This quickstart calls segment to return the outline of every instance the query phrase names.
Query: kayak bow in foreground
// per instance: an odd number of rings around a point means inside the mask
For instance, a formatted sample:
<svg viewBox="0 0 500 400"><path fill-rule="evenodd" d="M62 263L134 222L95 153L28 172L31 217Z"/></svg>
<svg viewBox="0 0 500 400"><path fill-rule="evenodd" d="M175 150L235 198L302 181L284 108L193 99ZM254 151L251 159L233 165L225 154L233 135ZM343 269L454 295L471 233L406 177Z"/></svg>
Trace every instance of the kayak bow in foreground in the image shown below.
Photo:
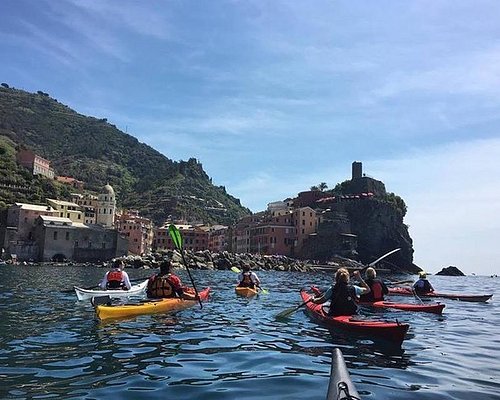
<svg viewBox="0 0 500 400"><path fill-rule="evenodd" d="M463 294L444 293L434 292L423 294L418 293L418 297L433 298L444 298L463 301L472 302L487 302L494 295L492 294L479 295ZM393 295L410 296L414 296L413 288L403 287L396 288L389 288L389 294Z"/></svg>
<svg viewBox="0 0 500 400"><path fill-rule="evenodd" d="M103 320L128 317L146 314L164 313L182 310L193 306L197 304L197 300L186 300L178 298L165 298L136 304L114 305L98 305L94 308L99 319ZM207 288L200 292L199 291L200 300L205 300L209 297L210 288Z"/></svg>
<svg viewBox="0 0 500 400"><path fill-rule="evenodd" d="M333 400L344 399L349 400L360 399L359 395L352 381L347 368L341 350L335 347L332 354L332 361L331 365L330 378L326 400Z"/></svg>
<svg viewBox="0 0 500 400"><path fill-rule="evenodd" d="M357 319L356 316L341 316L333 317L326 314L321 304L316 304L309 302L305 305L307 314L314 320L329 327L342 329L350 332L367 336L371 338L383 339L401 345L409 328L409 324L402 324L398 322L390 322L373 320ZM301 290L302 301L307 302L311 296L305 290Z"/></svg>

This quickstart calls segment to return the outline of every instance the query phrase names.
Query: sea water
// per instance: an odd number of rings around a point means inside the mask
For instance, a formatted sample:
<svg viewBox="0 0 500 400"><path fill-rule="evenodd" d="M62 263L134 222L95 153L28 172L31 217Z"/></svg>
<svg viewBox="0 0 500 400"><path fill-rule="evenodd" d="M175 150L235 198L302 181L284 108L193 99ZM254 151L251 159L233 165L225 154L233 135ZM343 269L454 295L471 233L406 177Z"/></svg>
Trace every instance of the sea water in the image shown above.
<svg viewBox="0 0 500 400"><path fill-rule="evenodd" d="M102 323L98 321L89 301L78 302L74 293L61 292L75 285L91 286L100 280L105 271L96 267L2 266L0 270L0 399L239 399L308 399L325 399L329 378L331 352L334 347L341 348L353 381L363 399L500 399L500 312L498 290L499 278L473 276L465 277L429 277L436 290L443 292L495 293L489 303L470 303L440 299L446 306L442 316L424 313L411 313L395 310L362 311L370 318L406 322L412 325L401 347L375 341L368 337L353 337L346 332L328 330L314 323L300 310L285 320L276 321L275 317L280 311L300 304L299 288L328 285L332 276L322 273L258 272L263 285L269 292L250 299L237 297L234 292L236 275L229 271L191 271L198 288L212 287L212 295L207 303L173 314L152 315ZM147 270L128 270L131 278L147 277ZM185 271L177 271L186 285L190 281ZM397 297L398 302L419 302L413 298Z"/></svg>

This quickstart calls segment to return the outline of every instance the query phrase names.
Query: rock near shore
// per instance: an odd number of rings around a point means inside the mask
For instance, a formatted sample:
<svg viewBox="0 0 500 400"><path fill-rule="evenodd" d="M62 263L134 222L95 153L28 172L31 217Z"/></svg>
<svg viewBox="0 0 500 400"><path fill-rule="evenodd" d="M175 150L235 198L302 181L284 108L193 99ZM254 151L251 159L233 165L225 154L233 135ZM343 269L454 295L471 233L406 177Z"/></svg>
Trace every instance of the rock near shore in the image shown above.
<svg viewBox="0 0 500 400"><path fill-rule="evenodd" d="M450 266L442 269L442 270L435 274L435 275L450 276L465 276L465 274L456 267L454 266Z"/></svg>

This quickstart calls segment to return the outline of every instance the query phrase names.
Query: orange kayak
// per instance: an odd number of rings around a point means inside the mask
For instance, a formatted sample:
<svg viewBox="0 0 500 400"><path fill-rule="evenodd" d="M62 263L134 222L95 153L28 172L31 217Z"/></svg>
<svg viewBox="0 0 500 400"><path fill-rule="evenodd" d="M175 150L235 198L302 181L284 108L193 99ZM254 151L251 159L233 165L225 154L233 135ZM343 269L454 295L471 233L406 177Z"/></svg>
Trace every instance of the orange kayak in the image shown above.
<svg viewBox="0 0 500 400"><path fill-rule="evenodd" d="M258 294L258 289L254 288L244 287L236 286L235 289L236 294L240 296L247 297L251 297L257 294Z"/></svg>

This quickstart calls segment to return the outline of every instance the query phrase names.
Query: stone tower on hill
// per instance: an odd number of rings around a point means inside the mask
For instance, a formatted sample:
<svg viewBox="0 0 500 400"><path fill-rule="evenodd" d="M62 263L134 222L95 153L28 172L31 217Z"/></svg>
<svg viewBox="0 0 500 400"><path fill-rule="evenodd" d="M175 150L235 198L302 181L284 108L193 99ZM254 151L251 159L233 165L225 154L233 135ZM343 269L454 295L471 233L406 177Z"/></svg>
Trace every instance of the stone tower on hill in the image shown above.
<svg viewBox="0 0 500 400"><path fill-rule="evenodd" d="M355 161L352 164L352 180L344 182L344 186L343 189L344 193L372 193L378 197L382 197L386 195L386 191L384 183L373 178L366 176L362 171L362 163Z"/></svg>
<svg viewBox="0 0 500 400"><path fill-rule="evenodd" d="M96 219L96 223L106 228L113 228L116 209L116 201L114 189L108 184L103 187L103 188L98 196L97 207Z"/></svg>

